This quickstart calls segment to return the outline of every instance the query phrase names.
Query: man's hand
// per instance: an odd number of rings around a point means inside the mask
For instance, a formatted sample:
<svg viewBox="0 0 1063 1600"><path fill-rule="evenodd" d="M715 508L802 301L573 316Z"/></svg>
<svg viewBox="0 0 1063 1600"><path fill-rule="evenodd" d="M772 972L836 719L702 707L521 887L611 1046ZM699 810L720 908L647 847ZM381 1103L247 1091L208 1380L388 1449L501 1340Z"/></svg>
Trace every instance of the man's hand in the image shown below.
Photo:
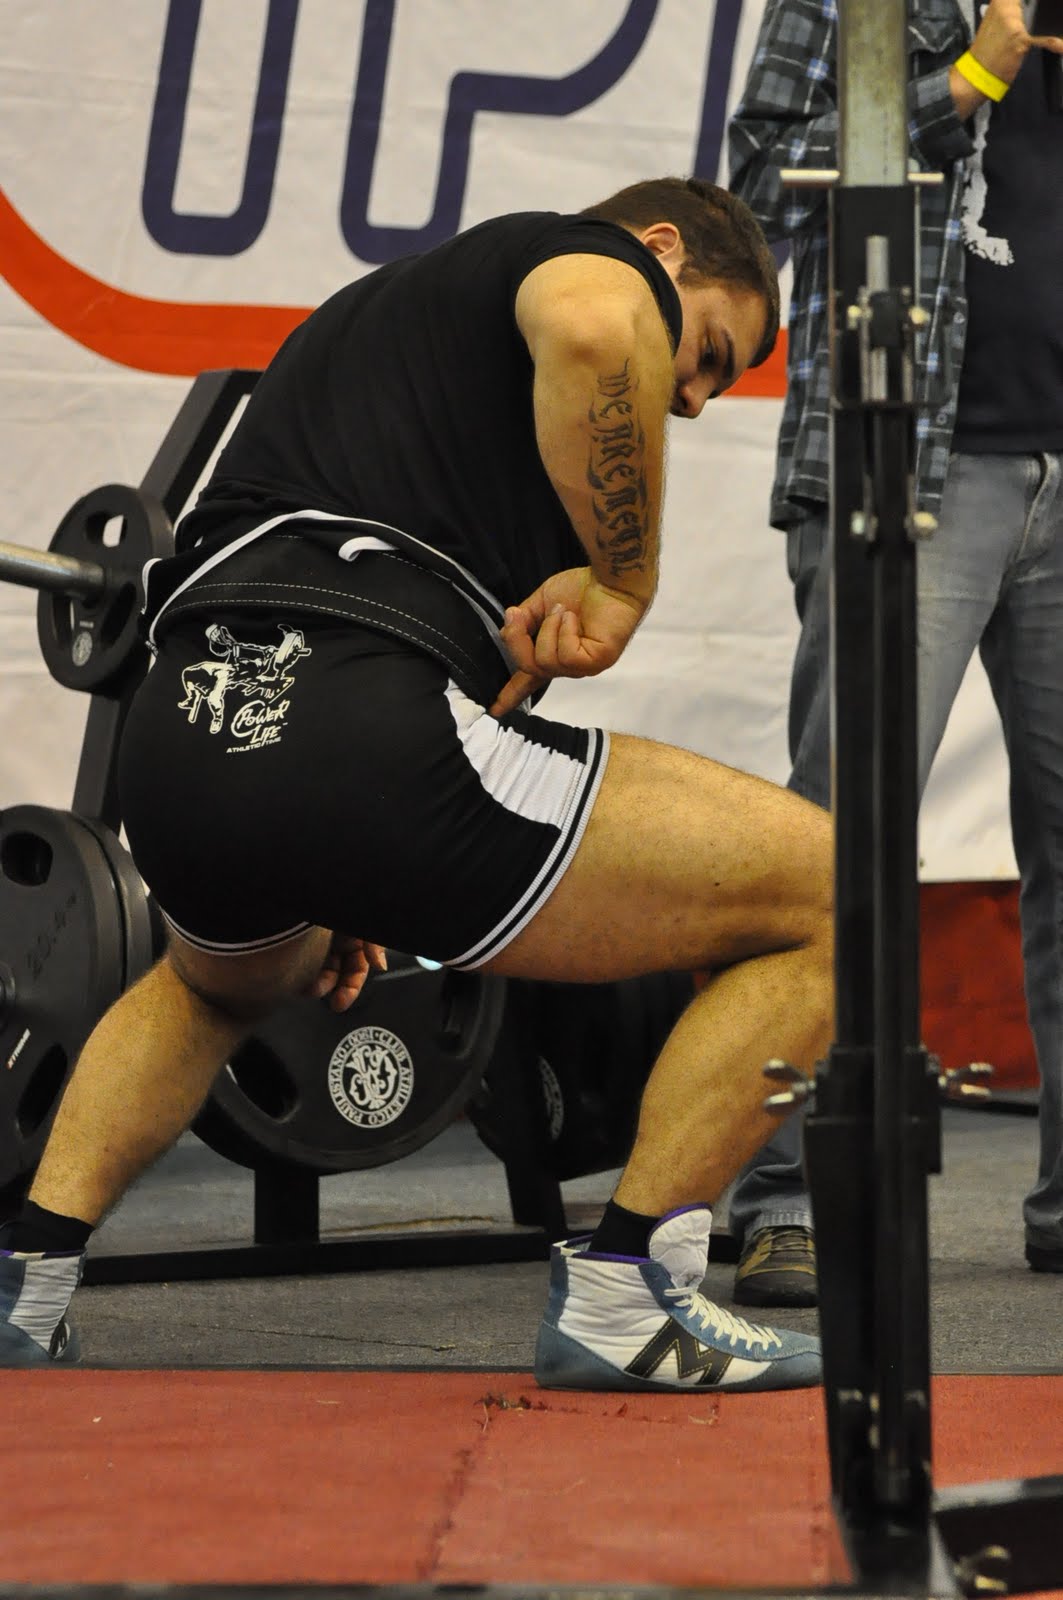
<svg viewBox="0 0 1063 1600"><path fill-rule="evenodd" d="M328 996L330 1009L340 1013L349 1008L360 994L370 970L387 971L386 955L383 948L354 936L336 932L332 936L328 954L318 975L308 987L306 992L310 997L322 999Z"/></svg>
<svg viewBox="0 0 1063 1600"><path fill-rule="evenodd" d="M553 575L520 605L508 608L501 636L517 665L517 671L501 691L490 711L498 718L515 709L533 691L555 677L581 677L601 674L618 659L649 605L638 598L601 584L589 567L572 569Z"/></svg>
<svg viewBox="0 0 1063 1600"><path fill-rule="evenodd" d="M1023 0L990 0L970 46L970 53L981 66L1008 85L1013 83L1030 48L1039 47L1057 54L1063 54L1063 39L1050 36L1031 36L1026 29ZM966 118L985 101L985 95L969 84L954 67L950 74L950 85L959 116Z"/></svg>

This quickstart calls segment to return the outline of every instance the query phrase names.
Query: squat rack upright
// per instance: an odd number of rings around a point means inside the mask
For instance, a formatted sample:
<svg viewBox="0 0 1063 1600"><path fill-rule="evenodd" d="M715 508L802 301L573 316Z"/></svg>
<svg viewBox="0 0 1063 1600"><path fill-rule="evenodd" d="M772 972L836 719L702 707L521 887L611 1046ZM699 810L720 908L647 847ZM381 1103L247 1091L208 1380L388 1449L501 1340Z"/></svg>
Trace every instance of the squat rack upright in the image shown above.
<svg viewBox="0 0 1063 1600"><path fill-rule="evenodd" d="M1015 1593L1063 1586L1063 1476L983 1485L934 1494L931 1451L927 1174L940 1169L940 1078L920 1039L916 662L916 546L935 526L914 499L915 369L918 336L927 319L916 288L920 186L938 176L909 173L907 0L838 0L838 171L785 172L783 182L828 189L830 266L833 807L836 831L835 1041L819 1069L806 1128L806 1160L817 1234L828 1440L835 1511L858 1589L896 1594Z"/></svg>

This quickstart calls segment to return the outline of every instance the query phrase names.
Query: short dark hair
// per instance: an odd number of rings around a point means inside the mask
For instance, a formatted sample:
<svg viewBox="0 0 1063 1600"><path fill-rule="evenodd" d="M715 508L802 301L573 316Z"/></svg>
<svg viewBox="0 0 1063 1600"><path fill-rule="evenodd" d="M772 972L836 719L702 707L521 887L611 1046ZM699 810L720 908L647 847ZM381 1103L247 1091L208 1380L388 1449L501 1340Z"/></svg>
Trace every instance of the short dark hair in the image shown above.
<svg viewBox="0 0 1063 1600"><path fill-rule="evenodd" d="M672 222L679 231L688 255L680 273L680 282L695 283L713 281L739 284L762 295L767 305L766 331L750 365L759 366L771 353L779 331L780 303L777 266L766 239L750 208L738 196L702 178L667 177L647 180L628 186L602 201L583 209L579 215L610 221L631 229L641 229L662 221Z"/></svg>

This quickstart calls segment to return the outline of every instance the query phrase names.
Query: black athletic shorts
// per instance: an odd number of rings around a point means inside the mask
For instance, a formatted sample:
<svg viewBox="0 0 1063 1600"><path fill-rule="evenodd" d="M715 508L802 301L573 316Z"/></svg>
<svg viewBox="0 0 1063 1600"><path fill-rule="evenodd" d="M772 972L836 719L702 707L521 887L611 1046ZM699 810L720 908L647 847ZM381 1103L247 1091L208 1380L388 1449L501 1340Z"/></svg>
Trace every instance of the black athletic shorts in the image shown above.
<svg viewBox="0 0 1063 1600"><path fill-rule="evenodd" d="M122 815L133 858L168 922L189 942L211 952L236 954L278 943L316 924L454 966L475 967L493 957L531 920L563 875L583 834L608 757L608 735L518 712L498 721L457 687L441 663L407 644L353 623L320 623L306 616L234 611L184 620L169 633L130 710L118 763Z"/></svg>

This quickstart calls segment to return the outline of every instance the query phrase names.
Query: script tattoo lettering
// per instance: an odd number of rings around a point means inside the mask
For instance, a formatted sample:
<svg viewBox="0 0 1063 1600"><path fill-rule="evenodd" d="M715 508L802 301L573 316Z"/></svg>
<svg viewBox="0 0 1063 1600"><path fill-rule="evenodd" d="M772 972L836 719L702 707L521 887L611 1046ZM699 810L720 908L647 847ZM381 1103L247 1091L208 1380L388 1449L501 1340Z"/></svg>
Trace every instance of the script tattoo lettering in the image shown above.
<svg viewBox="0 0 1063 1600"><path fill-rule="evenodd" d="M646 519L648 495L644 469L645 437L635 405L636 387L626 362L616 373L598 374L595 399L588 413L592 444L586 477L592 491L592 509L598 525L596 537L599 548L606 554L612 576L643 568L646 556Z"/></svg>

